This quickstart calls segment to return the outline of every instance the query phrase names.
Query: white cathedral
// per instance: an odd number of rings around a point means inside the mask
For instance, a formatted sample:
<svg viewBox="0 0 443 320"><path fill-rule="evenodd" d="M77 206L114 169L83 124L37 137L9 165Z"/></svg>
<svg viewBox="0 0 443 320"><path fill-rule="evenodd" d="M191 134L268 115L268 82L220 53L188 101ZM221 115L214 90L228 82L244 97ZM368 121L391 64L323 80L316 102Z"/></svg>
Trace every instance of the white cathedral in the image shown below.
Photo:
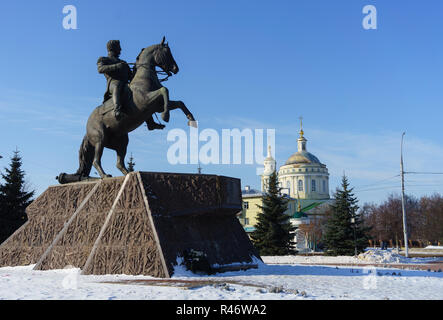
<svg viewBox="0 0 443 320"><path fill-rule="evenodd" d="M308 228L299 228L303 225L307 226L317 218L324 213L327 208L332 201L329 194L329 174L326 165L321 163L317 157L307 151L307 140L305 139L301 122L300 136L297 141L298 151L292 154L289 158L278 170L278 180L283 193L289 197L288 210L287 214L291 216L291 222L298 227L296 234L296 242L298 251L308 251L315 248L313 248L315 240L307 232ZM264 170L261 176L261 191L266 192L270 175L276 170L276 161L271 154L271 149L269 145L267 157L264 161Z"/></svg>

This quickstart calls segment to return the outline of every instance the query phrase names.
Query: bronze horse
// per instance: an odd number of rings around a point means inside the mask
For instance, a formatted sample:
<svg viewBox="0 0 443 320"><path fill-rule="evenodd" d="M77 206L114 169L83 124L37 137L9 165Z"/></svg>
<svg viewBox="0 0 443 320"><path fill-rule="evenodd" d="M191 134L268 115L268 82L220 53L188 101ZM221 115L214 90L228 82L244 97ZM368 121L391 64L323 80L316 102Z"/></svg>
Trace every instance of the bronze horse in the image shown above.
<svg viewBox="0 0 443 320"><path fill-rule="evenodd" d="M101 178L111 177L104 172L101 163L101 159L104 148L115 150L117 154L117 167L125 176L129 173L124 162L129 140L128 133L136 129L155 113L161 113L164 122L169 122L169 110L181 109L188 119L188 125L197 126L194 117L182 101L169 100L169 93L167 88L162 86L157 74L156 67L159 67L170 76L172 71L175 75L179 70L164 36L162 42L143 49L137 58L134 69L134 77L123 93L122 99L126 116L121 119L117 120L114 114L114 105L111 98L92 112L88 120L86 134L83 139L79 152L79 168L75 174L60 174L57 178L61 184L88 179L92 166L96 168Z"/></svg>

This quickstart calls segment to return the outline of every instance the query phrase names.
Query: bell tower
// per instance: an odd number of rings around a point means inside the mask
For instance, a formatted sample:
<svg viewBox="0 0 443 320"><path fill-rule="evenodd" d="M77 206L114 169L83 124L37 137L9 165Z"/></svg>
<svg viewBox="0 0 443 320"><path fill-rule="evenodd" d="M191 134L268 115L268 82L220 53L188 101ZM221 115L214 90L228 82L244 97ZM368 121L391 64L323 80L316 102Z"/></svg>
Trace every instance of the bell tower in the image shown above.
<svg viewBox="0 0 443 320"><path fill-rule="evenodd" d="M264 160L264 169L263 173L261 177L261 191L266 192L269 179L269 177L275 170L276 172L276 160L272 157L271 146L269 145L268 147L267 156Z"/></svg>

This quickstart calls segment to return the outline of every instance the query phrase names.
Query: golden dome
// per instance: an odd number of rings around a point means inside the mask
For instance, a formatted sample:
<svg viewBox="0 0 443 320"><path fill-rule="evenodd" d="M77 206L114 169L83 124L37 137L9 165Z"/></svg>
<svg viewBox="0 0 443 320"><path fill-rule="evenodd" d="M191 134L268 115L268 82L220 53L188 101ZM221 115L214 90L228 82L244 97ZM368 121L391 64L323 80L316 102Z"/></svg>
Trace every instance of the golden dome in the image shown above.
<svg viewBox="0 0 443 320"><path fill-rule="evenodd" d="M286 161L285 165L296 164L321 164L321 163L317 157L316 157L312 154L306 151L299 151L288 157L290 158Z"/></svg>

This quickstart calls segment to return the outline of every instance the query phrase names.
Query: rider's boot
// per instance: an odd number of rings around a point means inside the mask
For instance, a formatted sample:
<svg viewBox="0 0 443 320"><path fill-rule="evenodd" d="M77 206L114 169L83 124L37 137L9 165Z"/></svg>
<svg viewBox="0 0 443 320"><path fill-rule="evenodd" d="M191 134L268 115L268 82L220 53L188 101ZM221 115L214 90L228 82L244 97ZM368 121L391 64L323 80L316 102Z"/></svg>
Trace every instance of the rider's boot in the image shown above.
<svg viewBox="0 0 443 320"><path fill-rule="evenodd" d="M156 123L151 116L146 122L149 131L150 129L151 131L156 129L160 129L160 130L165 128L165 125Z"/></svg>
<svg viewBox="0 0 443 320"><path fill-rule="evenodd" d="M120 102L121 92L121 86L120 84L115 86L113 91L112 94L113 100L115 107L115 111L114 111L116 119L119 120L123 117L124 113L123 115L122 107Z"/></svg>

